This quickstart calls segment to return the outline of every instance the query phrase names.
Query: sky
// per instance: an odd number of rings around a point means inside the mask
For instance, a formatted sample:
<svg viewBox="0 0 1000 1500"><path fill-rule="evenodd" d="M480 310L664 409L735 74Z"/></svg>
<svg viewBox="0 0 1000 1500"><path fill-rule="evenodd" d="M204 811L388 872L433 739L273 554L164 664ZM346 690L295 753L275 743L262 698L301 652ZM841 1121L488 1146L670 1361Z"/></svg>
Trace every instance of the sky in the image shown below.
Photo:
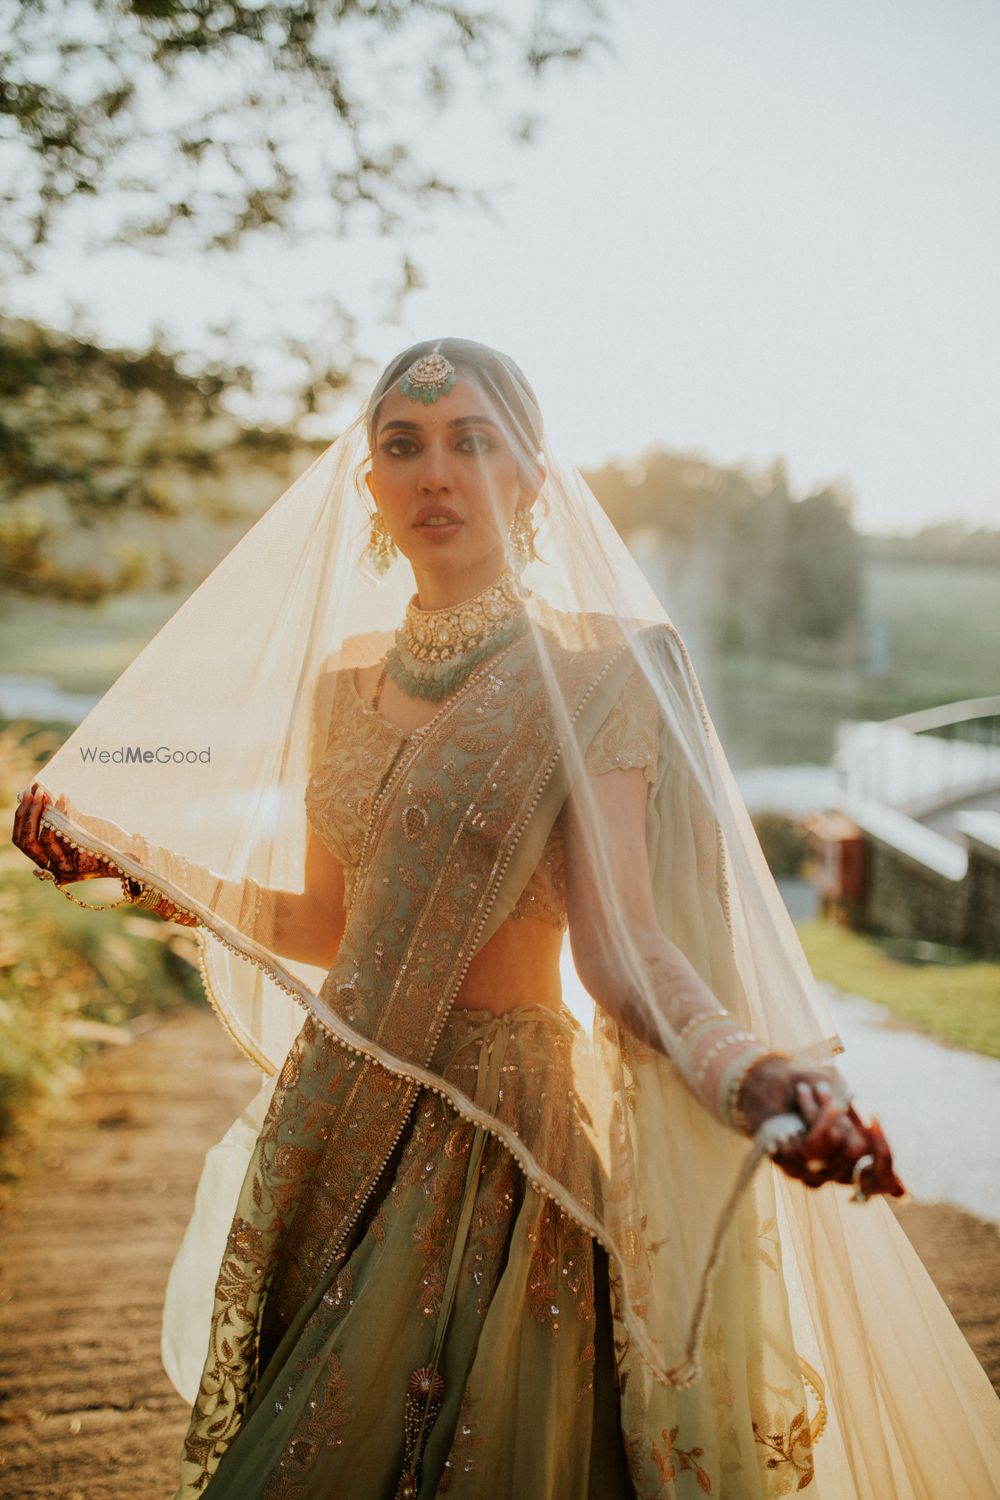
<svg viewBox="0 0 1000 1500"><path fill-rule="evenodd" d="M424 132L422 147L448 170L491 189L493 216L448 210L433 217L409 243L427 279L396 327L374 326L365 318L393 247L361 241L336 247L257 245L227 269L123 252L81 261L49 256L43 276L19 294L20 310L56 319L62 298L73 297L109 342L139 343L159 324L179 347L196 350L206 327L236 307L249 326L316 329L314 298L332 290L359 316L364 350L379 364L414 339L450 333L494 343L516 357L538 391L551 435L581 467L636 456L653 443L763 468L782 454L797 493L834 480L851 489L858 524L868 531L908 531L942 519L1000 525L1000 6L993 0L753 0L607 0L614 53L548 82L536 102L546 119L537 145L515 149L497 130L489 108L464 106Z"/></svg>

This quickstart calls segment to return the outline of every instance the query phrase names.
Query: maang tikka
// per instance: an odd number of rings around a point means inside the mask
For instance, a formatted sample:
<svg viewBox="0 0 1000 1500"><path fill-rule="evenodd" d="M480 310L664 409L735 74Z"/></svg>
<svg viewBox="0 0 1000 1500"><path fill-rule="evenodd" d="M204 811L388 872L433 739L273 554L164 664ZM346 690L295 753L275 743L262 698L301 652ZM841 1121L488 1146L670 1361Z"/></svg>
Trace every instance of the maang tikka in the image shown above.
<svg viewBox="0 0 1000 1500"><path fill-rule="evenodd" d="M441 354L428 354L417 359L408 368L399 382L399 389L410 399L430 404L449 392L456 383L457 373L451 362Z"/></svg>

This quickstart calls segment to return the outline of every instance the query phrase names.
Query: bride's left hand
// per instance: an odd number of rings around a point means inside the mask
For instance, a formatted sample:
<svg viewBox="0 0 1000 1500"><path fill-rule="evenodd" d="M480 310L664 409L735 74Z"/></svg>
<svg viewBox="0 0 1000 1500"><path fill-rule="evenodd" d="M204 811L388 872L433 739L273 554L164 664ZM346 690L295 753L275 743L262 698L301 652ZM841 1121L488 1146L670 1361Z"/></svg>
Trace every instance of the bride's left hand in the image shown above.
<svg viewBox="0 0 1000 1500"><path fill-rule="evenodd" d="M751 1133L770 1117L784 1113L798 1114L806 1124L807 1132L778 1147L772 1158L786 1173L813 1188L828 1182L854 1184L867 1197L878 1193L899 1198L907 1191L893 1169L891 1150L877 1118L866 1124L835 1087L836 1075L816 1069L801 1069L783 1058L767 1058L749 1073L740 1097L740 1110ZM855 1179L856 1165L865 1156L873 1159Z"/></svg>

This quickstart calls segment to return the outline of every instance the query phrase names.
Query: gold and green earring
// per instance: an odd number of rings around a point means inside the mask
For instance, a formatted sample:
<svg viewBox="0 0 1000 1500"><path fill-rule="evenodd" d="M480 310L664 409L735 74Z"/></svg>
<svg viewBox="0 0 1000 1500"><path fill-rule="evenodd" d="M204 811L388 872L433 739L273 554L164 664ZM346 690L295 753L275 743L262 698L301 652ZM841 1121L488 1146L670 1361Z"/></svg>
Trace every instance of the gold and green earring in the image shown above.
<svg viewBox="0 0 1000 1500"><path fill-rule="evenodd" d="M508 534L508 544L515 569L520 573L531 560L540 560L534 545L537 531L532 522L530 507L523 507L515 512Z"/></svg>
<svg viewBox="0 0 1000 1500"><path fill-rule="evenodd" d="M385 577L399 554L380 511L376 510L371 516L369 538L364 555L364 559L375 578Z"/></svg>

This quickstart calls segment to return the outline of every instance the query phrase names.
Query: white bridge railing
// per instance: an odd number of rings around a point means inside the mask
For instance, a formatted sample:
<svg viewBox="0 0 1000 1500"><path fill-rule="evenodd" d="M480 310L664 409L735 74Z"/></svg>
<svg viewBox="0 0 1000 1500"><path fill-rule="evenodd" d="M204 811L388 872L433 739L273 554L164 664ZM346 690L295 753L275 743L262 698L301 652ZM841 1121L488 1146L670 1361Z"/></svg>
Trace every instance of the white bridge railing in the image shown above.
<svg viewBox="0 0 1000 1500"><path fill-rule="evenodd" d="M885 721L860 723L844 727L834 760L844 804L875 803L917 819L1000 790L1000 695L943 705Z"/></svg>

